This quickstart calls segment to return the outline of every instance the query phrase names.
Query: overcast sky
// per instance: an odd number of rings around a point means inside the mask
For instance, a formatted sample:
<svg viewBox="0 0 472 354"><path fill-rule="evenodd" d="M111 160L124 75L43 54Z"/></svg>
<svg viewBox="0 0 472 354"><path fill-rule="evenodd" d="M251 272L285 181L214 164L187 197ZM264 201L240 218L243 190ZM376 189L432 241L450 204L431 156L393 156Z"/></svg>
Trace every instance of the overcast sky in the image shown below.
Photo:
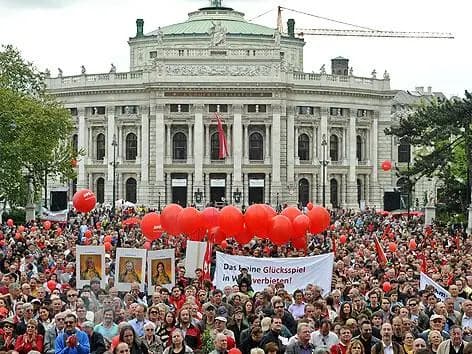
<svg viewBox="0 0 472 354"><path fill-rule="evenodd" d="M471 37L470 15L472 11L472 2L465 0L398 0L394 1L360 0L315 1L308 0L222 0L224 5L246 13L246 19L251 19L267 11L272 11L252 22L275 28L278 5L371 28L385 30L453 32L455 40L433 39L391 39L379 38L305 37L305 72L318 72L323 63L329 69L330 59L339 56L347 57L357 76L369 76L374 67L381 77L385 69L390 73L392 89L413 89L417 86L432 86L433 91L441 91L449 95L462 95L465 89L472 90ZM111 62L116 65L118 71L128 71L129 65L128 38L135 35L135 18L144 18L146 33L158 27L185 21L189 12L210 4L208 0L0 0L0 43L16 45L28 60L33 61L39 69L50 68L54 76L60 66L65 75L80 74L80 65L85 65L88 73L108 72ZM295 18L297 28L348 28L304 15L283 11L284 25L288 18Z"/></svg>

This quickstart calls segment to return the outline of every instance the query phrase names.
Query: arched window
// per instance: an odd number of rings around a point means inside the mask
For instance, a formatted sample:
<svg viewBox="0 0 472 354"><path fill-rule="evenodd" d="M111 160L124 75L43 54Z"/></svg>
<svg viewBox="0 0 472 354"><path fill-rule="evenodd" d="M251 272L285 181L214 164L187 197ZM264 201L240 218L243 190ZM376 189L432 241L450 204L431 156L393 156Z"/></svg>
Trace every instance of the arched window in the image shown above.
<svg viewBox="0 0 472 354"><path fill-rule="evenodd" d="M398 162L402 163L409 162L410 162L410 153L411 149L410 145L407 140L408 139L403 138L402 140L401 138L398 147Z"/></svg>
<svg viewBox="0 0 472 354"><path fill-rule="evenodd" d="M137 199L137 183L136 179L132 178L128 178L126 182L126 189L125 187L126 193L125 192L126 197L126 201L128 201L132 203L136 203Z"/></svg>
<svg viewBox="0 0 472 354"><path fill-rule="evenodd" d="M310 152L309 154L310 148L310 143L309 138L307 134L301 134L298 138L298 156L301 161L308 161L310 158Z"/></svg>
<svg viewBox="0 0 472 354"><path fill-rule="evenodd" d="M330 180L330 201L334 209L339 207L338 194L338 184L337 180L333 178L333 179Z"/></svg>
<svg viewBox="0 0 472 354"><path fill-rule="evenodd" d="M362 151L362 140L361 136L357 135L356 138L356 156L358 161L362 161L363 160Z"/></svg>
<svg viewBox="0 0 472 354"><path fill-rule="evenodd" d="M257 132L253 132L249 137L249 160L263 160L264 156L263 151L263 138L261 134Z"/></svg>
<svg viewBox="0 0 472 354"><path fill-rule="evenodd" d="M97 160L103 160L105 155L105 135L101 133L97 135L96 144L96 156Z"/></svg>
<svg viewBox="0 0 472 354"><path fill-rule="evenodd" d="M219 158L219 140L218 133L215 133L211 135L210 143L211 155L211 160L218 160Z"/></svg>
<svg viewBox="0 0 472 354"><path fill-rule="evenodd" d="M302 178L299 182L299 189L298 193L299 197L299 202L301 205L302 206L306 206L309 201L309 183L307 179L306 178Z"/></svg>
<svg viewBox="0 0 472 354"><path fill-rule="evenodd" d="M96 184L96 188L97 202L101 204L104 203L105 185L105 183L104 178L100 178L102 177L98 178Z"/></svg>
<svg viewBox="0 0 472 354"><path fill-rule="evenodd" d="M186 160L187 158L187 139L185 134L181 132L177 132L173 137L173 159L176 160Z"/></svg>
<svg viewBox="0 0 472 354"><path fill-rule="evenodd" d="M132 133L129 133L126 137L126 160L136 160L137 154L137 138L136 134Z"/></svg>
<svg viewBox="0 0 472 354"><path fill-rule="evenodd" d="M72 137L72 148L74 153L77 154L78 152L78 134L74 134Z"/></svg>
<svg viewBox="0 0 472 354"><path fill-rule="evenodd" d="M330 138L330 159L333 161L338 161L339 159L339 138L335 135L331 135Z"/></svg>

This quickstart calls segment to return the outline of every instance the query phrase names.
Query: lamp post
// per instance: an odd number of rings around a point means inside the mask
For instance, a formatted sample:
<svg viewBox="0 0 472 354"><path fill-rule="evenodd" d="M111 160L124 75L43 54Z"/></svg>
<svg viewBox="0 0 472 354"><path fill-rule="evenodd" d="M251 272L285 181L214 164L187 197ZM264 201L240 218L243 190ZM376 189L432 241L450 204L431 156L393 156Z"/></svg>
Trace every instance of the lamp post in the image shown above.
<svg viewBox="0 0 472 354"><path fill-rule="evenodd" d="M282 211L280 210L279 199L279 192L277 192L276 195L276 211L278 212Z"/></svg>
<svg viewBox="0 0 472 354"><path fill-rule="evenodd" d="M159 190L158 195L158 211L161 212L161 203L160 205L161 199L161 193Z"/></svg>
<svg viewBox="0 0 472 354"><path fill-rule="evenodd" d="M112 209L113 215L115 212L116 190L116 151L118 144L116 140L116 136L114 133L113 138L112 143L111 143L113 147L113 171L112 200Z"/></svg>
<svg viewBox="0 0 472 354"><path fill-rule="evenodd" d="M326 134L323 134L321 143L322 149L322 159L321 163L322 167L322 206L325 207L326 202L325 197L326 199L326 167L329 163L326 159L326 155L327 143Z"/></svg>
<svg viewBox="0 0 472 354"><path fill-rule="evenodd" d="M238 187L237 187L235 192L233 192L233 197L234 201L236 204L240 204L241 202L241 192L240 192Z"/></svg>

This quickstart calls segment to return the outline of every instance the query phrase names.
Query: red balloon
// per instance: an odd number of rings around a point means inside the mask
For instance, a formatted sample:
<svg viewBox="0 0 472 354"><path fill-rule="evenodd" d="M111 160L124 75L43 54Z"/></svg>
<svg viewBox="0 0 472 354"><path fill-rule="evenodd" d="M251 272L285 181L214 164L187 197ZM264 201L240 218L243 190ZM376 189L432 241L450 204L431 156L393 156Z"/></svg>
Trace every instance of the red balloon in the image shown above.
<svg viewBox="0 0 472 354"><path fill-rule="evenodd" d="M216 244L221 244L222 241L226 239L226 236L218 226L211 229L210 229L208 234L211 241Z"/></svg>
<svg viewBox="0 0 472 354"><path fill-rule="evenodd" d="M307 215L310 220L310 232L313 234L318 234L324 231L329 227L330 223L330 215L328 211L324 208L320 206L315 206L310 210L308 211Z"/></svg>
<svg viewBox="0 0 472 354"><path fill-rule="evenodd" d="M268 216L268 220L272 220L273 217L277 215L277 214L276 210L269 205L265 204L262 204L264 207L266 211Z"/></svg>
<svg viewBox="0 0 472 354"><path fill-rule="evenodd" d="M212 227L219 226L219 211L217 208L211 207L207 207L201 212L202 218L203 227L206 229L211 229Z"/></svg>
<svg viewBox="0 0 472 354"><path fill-rule="evenodd" d="M21 233L25 231L25 227L22 225L21 225L18 227L18 231Z"/></svg>
<svg viewBox="0 0 472 354"><path fill-rule="evenodd" d="M409 247L411 250L415 250L417 246L415 239L411 239L409 242Z"/></svg>
<svg viewBox="0 0 472 354"><path fill-rule="evenodd" d="M270 238L274 244L278 245L282 245L288 242L293 232L292 224L289 218L283 215L276 215L272 220L272 226L270 232Z"/></svg>
<svg viewBox="0 0 472 354"><path fill-rule="evenodd" d="M242 354L241 350L237 348L231 348L228 352L228 354Z"/></svg>
<svg viewBox="0 0 472 354"><path fill-rule="evenodd" d="M345 244L347 241L347 236L344 234L340 236L339 241L341 244Z"/></svg>
<svg viewBox="0 0 472 354"><path fill-rule="evenodd" d="M88 239L90 239L92 236L92 231L90 230L86 230L84 234L84 236Z"/></svg>
<svg viewBox="0 0 472 354"><path fill-rule="evenodd" d="M293 230L293 234L296 238L300 237L305 236L310 224L310 220L308 216L303 214L296 216L295 218L292 222Z"/></svg>
<svg viewBox="0 0 472 354"><path fill-rule="evenodd" d="M180 211L177 220L179 226L180 232L188 236L196 232L202 225L202 220L200 212L196 209L192 207L187 207Z"/></svg>
<svg viewBox="0 0 472 354"><path fill-rule="evenodd" d="M53 280L49 280L47 283L47 287L51 292L56 289L57 285L57 283Z"/></svg>
<svg viewBox="0 0 472 354"><path fill-rule="evenodd" d="M383 283L382 288L385 293L388 293L392 288L392 287L390 282L387 281Z"/></svg>
<svg viewBox="0 0 472 354"><path fill-rule="evenodd" d="M390 161L386 160L382 162L381 167L383 171L390 171L392 167L392 163Z"/></svg>
<svg viewBox="0 0 472 354"><path fill-rule="evenodd" d="M233 236L238 234L242 231L244 224L244 217L241 211L237 208L231 205L227 205L220 212L220 225L221 231L227 235Z"/></svg>
<svg viewBox="0 0 472 354"><path fill-rule="evenodd" d="M108 242L111 243L112 241L112 236L110 235L106 235L104 238L104 243Z"/></svg>
<svg viewBox="0 0 472 354"><path fill-rule="evenodd" d="M194 232L187 235L189 240L194 241L203 241L204 238L206 233L206 229L202 228L199 228Z"/></svg>
<svg viewBox="0 0 472 354"><path fill-rule="evenodd" d="M51 222L48 220L43 223L43 227L45 230L49 230L51 227Z"/></svg>
<svg viewBox="0 0 472 354"><path fill-rule="evenodd" d="M312 210L314 206L312 202L308 202L307 204L307 208L308 210Z"/></svg>
<svg viewBox="0 0 472 354"><path fill-rule="evenodd" d="M245 225L243 229L238 235L234 235L236 240L239 244L244 245L248 243L252 240L253 237L252 236L248 231L246 226Z"/></svg>
<svg viewBox="0 0 472 354"><path fill-rule="evenodd" d="M263 205L259 204L254 204L249 206L246 211L244 215L244 220L247 230L250 235L263 236L267 235L268 229L268 215L266 209Z"/></svg>
<svg viewBox="0 0 472 354"><path fill-rule="evenodd" d="M7 222L7 226L12 227L14 225L14 221L12 219L8 219Z"/></svg>
<svg viewBox="0 0 472 354"><path fill-rule="evenodd" d="M294 239L291 241L294 248L301 250L302 249L306 249L307 244L306 237L307 236L302 236L304 237L299 237Z"/></svg>
<svg viewBox="0 0 472 354"><path fill-rule="evenodd" d="M220 246L224 249L227 249L228 245L228 244L226 240L223 240L220 245L222 245Z"/></svg>
<svg viewBox="0 0 472 354"><path fill-rule="evenodd" d="M395 252L397 251L397 247L396 243L392 242L390 242L389 245L389 250L394 253Z"/></svg>
<svg viewBox="0 0 472 354"><path fill-rule="evenodd" d="M179 213L184 209L180 205L176 204L170 204L165 207L161 213L161 221L162 229L168 233L175 236L179 234L180 229L177 221Z"/></svg>
<svg viewBox="0 0 472 354"><path fill-rule="evenodd" d="M57 229L56 227L56 235L59 236L62 234L62 228L58 227Z"/></svg>
<svg viewBox="0 0 472 354"><path fill-rule="evenodd" d="M283 215L287 217L293 222L294 219L298 216L302 214L300 210L298 208L291 206L293 207L288 207L283 210L282 209L281 215Z"/></svg>
<svg viewBox="0 0 472 354"><path fill-rule="evenodd" d="M161 220L160 215L154 212L147 213L142 219L140 225L141 231L148 241L153 241L159 238L162 234L161 224Z"/></svg>
<svg viewBox="0 0 472 354"><path fill-rule="evenodd" d="M147 241L146 241L143 246L145 250L146 249L147 250L151 249L151 242Z"/></svg>
<svg viewBox="0 0 472 354"><path fill-rule="evenodd" d="M73 205L76 209L78 211L84 213L91 212L89 211L93 210L96 204L96 198L95 194L91 191L87 189L83 189L76 192L73 197Z"/></svg>
<svg viewBox="0 0 472 354"><path fill-rule="evenodd" d="M112 247L112 244L109 242L105 242L104 245L105 249L107 252L111 251Z"/></svg>

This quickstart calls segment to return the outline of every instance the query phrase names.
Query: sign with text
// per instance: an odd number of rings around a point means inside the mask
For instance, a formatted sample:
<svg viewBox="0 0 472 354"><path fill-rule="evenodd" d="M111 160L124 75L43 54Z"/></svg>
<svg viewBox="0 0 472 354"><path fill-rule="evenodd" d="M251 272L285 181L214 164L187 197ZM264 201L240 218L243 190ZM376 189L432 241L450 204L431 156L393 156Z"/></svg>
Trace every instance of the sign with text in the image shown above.
<svg viewBox="0 0 472 354"><path fill-rule="evenodd" d="M237 277L242 267L247 268L252 277L252 287L256 292L261 291L269 285L273 285L279 282L283 283L286 290L292 292L298 289L303 289L310 283L322 287L322 296L327 296L331 290L332 273L334 260L334 254L330 253L317 256L294 258L260 258L228 255L223 253L217 252L216 261L216 269L213 283L218 289L222 289L227 285L232 285L236 283Z"/></svg>
<svg viewBox="0 0 472 354"><path fill-rule="evenodd" d="M434 289L434 293L436 297L440 299L440 301L444 301L446 298L450 297L450 293L440 285L425 274L425 273L421 272L420 275L420 290L424 290L427 286L432 286Z"/></svg>

